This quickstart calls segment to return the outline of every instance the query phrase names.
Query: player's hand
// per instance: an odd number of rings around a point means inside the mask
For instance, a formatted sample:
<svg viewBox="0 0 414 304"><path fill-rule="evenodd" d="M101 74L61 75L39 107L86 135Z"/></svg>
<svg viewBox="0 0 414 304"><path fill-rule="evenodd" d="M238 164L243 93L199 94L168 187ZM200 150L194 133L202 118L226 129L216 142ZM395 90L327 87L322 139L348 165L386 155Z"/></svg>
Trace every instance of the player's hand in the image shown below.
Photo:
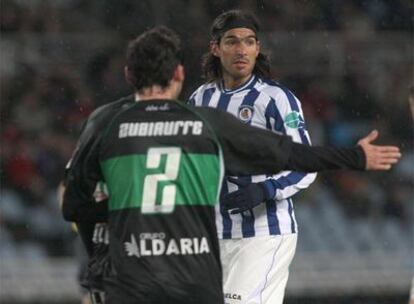
<svg viewBox="0 0 414 304"><path fill-rule="evenodd" d="M392 165L397 163L401 157L401 154L399 148L395 146L381 146L372 144L372 142L378 138L379 133L377 130L373 130L372 132L365 137L359 140L358 143L362 148L365 154L366 158L366 170L387 170L391 169Z"/></svg>
<svg viewBox="0 0 414 304"><path fill-rule="evenodd" d="M239 186L238 190L227 194L223 197L222 202L226 210L231 210L230 213L233 214L241 213L248 210L253 208L260 204L266 200L266 191L265 187L263 183L252 183L239 179L231 178L231 177L227 179L232 183L233 183Z"/></svg>

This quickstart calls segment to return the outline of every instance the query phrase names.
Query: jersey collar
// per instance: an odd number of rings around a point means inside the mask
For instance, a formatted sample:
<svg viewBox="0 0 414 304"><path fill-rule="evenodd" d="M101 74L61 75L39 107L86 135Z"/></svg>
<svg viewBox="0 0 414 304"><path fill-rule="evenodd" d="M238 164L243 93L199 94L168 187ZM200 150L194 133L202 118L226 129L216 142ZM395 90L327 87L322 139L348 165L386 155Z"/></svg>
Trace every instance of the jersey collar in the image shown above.
<svg viewBox="0 0 414 304"><path fill-rule="evenodd" d="M218 86L221 92L225 94L234 94L241 91L248 89L250 89L255 85L257 81L257 77L253 74L252 75L247 82L246 82L240 86L230 90L225 89L224 86L223 81L220 82Z"/></svg>

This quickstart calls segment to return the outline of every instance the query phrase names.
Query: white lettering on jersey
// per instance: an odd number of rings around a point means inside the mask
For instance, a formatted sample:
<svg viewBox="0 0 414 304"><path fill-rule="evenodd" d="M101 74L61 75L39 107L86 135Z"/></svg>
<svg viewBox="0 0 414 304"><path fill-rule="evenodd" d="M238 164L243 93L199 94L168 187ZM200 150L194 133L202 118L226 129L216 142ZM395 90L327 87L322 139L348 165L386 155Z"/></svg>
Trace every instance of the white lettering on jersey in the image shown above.
<svg viewBox="0 0 414 304"><path fill-rule="evenodd" d="M165 234L150 234L144 233L140 235L139 246L133 233L131 236L130 241L124 242L124 246L127 256L140 258L146 256L175 255L195 255L207 253L210 253L210 248L206 237L198 238L186 238L165 240Z"/></svg>
<svg viewBox="0 0 414 304"><path fill-rule="evenodd" d="M161 136L184 135L201 135L203 128L203 121L160 121L158 122L152 122L130 123L123 123L119 125L119 131L118 136L119 138L134 137Z"/></svg>

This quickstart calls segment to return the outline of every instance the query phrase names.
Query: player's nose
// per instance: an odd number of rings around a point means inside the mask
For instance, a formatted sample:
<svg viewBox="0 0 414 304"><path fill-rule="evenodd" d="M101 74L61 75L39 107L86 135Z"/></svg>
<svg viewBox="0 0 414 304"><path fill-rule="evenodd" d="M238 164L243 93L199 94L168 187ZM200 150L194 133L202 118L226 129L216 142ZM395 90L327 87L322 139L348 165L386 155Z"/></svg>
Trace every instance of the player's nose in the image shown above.
<svg viewBox="0 0 414 304"><path fill-rule="evenodd" d="M242 43L239 43L236 48L236 54L240 56L245 56L247 54L247 50L246 46Z"/></svg>

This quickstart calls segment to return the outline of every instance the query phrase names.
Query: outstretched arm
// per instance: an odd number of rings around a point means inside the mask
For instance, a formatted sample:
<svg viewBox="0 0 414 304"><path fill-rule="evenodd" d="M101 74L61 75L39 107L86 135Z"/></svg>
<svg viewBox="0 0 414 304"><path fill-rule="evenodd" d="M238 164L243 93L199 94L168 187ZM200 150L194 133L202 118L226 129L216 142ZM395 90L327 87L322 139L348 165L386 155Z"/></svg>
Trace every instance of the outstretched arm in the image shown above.
<svg viewBox="0 0 414 304"><path fill-rule="evenodd" d="M343 169L354 170L388 170L400 159L401 155L398 147L392 146L379 146L372 143L378 135L376 131L361 139L356 147L349 148L327 147L310 146L294 143L289 137L276 134L268 131L243 124L230 114L207 108L196 109L208 120L209 124L218 136L223 152L227 175L236 176L260 174L274 174L284 170L290 170L302 172L314 172Z"/></svg>
<svg viewBox="0 0 414 304"><path fill-rule="evenodd" d="M393 164L397 163L401 156L399 148L394 146L379 146L372 143L378 136L378 131L375 130L359 141L357 147L351 148L317 147L309 147L293 143L292 150L286 168L295 168L299 170L309 171L313 170L317 171L328 170L346 169L357 170L389 170Z"/></svg>

